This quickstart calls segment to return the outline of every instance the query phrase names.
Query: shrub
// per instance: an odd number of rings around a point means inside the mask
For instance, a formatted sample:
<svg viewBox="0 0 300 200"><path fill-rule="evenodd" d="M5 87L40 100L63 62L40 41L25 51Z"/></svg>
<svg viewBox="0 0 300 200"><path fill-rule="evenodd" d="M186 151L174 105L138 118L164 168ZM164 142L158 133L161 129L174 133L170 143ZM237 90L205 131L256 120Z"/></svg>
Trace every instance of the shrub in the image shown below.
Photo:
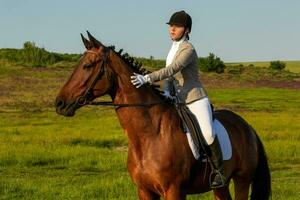
<svg viewBox="0 0 300 200"><path fill-rule="evenodd" d="M153 56L150 56L150 58L135 57L134 59L137 61L142 63L145 68L151 71L157 70L161 68L165 67L165 60L156 59L155 60Z"/></svg>
<svg viewBox="0 0 300 200"><path fill-rule="evenodd" d="M220 58L216 56L212 53L210 53L208 57L199 58L200 69L205 72L215 72L220 73L224 72L225 67L226 67L224 63Z"/></svg>
<svg viewBox="0 0 300 200"><path fill-rule="evenodd" d="M242 73L245 69L245 67L241 64L237 65L231 65L226 67L226 72L229 74L238 75L242 74Z"/></svg>
<svg viewBox="0 0 300 200"><path fill-rule="evenodd" d="M40 48L36 46L34 42L25 42L23 46L22 52L23 54L23 62L34 66L43 66L50 65L62 60L62 57L57 54L48 52L44 48Z"/></svg>
<svg viewBox="0 0 300 200"><path fill-rule="evenodd" d="M269 66L271 69L280 70L284 69L286 67L286 63L282 62L278 60L279 61L272 61L270 62L270 66Z"/></svg>
<svg viewBox="0 0 300 200"><path fill-rule="evenodd" d="M53 65L57 63L66 62L76 62L80 59L80 54L63 54L59 53L49 52L43 48L40 48L36 46L34 42L30 42L28 41L23 44L23 48L21 49L0 49L0 59L1 61L5 61L11 63L15 63L27 66L46 66Z"/></svg>

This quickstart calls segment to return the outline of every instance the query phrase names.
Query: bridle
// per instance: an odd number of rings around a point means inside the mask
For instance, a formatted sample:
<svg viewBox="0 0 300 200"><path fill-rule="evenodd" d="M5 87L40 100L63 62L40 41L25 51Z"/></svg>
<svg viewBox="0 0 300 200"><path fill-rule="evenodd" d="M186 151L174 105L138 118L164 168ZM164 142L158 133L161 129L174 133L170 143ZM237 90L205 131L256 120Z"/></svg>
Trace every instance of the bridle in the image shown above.
<svg viewBox="0 0 300 200"><path fill-rule="evenodd" d="M93 95L94 86L96 85L97 81L101 79L106 73L105 72L105 67L108 66L109 60L109 53L110 49L109 48L105 48L104 55L99 59L101 59L101 63L99 69L95 78L89 86L83 95L79 96L76 100L76 104L79 106L90 105L112 106L117 108L115 109L117 109L121 107L130 107L143 106L147 106L151 107L151 106L168 102L170 102L170 100L166 99L160 101L156 101L147 103L136 103L126 104L128 103L122 104L116 104L111 101L107 101L95 102L87 100ZM100 55L96 52L91 50L88 50L84 52L87 53L92 53L98 55Z"/></svg>
<svg viewBox="0 0 300 200"><path fill-rule="evenodd" d="M87 89L84 94L80 96L76 99L76 103L80 106L83 106L89 104L89 103L88 99L93 95L93 91L94 87L96 84L98 80L100 80L105 73L105 65L109 64L108 63L109 57L109 51L107 50L105 50L105 54L99 59L101 59L101 63L98 71L97 74L92 82ZM100 55L96 52L91 50L88 50L84 53L92 53L98 55Z"/></svg>

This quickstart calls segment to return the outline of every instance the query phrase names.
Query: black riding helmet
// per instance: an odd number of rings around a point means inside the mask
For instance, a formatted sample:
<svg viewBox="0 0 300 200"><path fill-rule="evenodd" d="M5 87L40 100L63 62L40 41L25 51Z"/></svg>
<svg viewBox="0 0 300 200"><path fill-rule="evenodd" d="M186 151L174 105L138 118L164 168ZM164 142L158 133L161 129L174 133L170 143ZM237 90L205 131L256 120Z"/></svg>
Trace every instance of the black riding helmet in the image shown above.
<svg viewBox="0 0 300 200"><path fill-rule="evenodd" d="M169 21L168 23L167 21L167 24L172 25L179 25L189 29L191 32L192 24L192 20L189 14L188 15L185 11L181 10L183 11L176 12L172 15Z"/></svg>

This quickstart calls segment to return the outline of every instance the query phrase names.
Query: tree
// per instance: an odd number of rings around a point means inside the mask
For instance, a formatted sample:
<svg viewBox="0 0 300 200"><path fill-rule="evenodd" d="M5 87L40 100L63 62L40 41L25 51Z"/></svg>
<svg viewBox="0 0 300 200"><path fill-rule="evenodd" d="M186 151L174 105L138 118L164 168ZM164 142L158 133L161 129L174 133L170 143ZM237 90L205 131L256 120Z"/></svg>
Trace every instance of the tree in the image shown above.
<svg viewBox="0 0 300 200"><path fill-rule="evenodd" d="M210 53L209 56L205 57L199 59L200 68L202 71L209 72L215 72L220 73L224 72L225 67L226 67L224 63L220 58L216 56L212 53Z"/></svg>
<svg viewBox="0 0 300 200"><path fill-rule="evenodd" d="M269 68L277 70L281 70L285 68L286 67L286 63L282 62L278 60L276 61L271 61L270 64Z"/></svg>

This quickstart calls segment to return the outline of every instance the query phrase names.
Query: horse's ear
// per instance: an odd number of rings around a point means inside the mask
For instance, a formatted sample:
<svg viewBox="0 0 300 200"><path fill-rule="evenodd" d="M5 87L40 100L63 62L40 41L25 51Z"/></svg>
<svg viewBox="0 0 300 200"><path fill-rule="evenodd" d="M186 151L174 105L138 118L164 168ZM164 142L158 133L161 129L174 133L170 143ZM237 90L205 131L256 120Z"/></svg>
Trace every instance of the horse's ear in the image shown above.
<svg viewBox="0 0 300 200"><path fill-rule="evenodd" d="M88 37L93 46L93 47L98 48L101 46L103 46L101 42L100 42L92 36L89 32L90 31L87 31Z"/></svg>
<svg viewBox="0 0 300 200"><path fill-rule="evenodd" d="M92 48L92 46L91 42L86 39L82 34L80 34L85 47L87 48L85 49L89 49L88 50Z"/></svg>

